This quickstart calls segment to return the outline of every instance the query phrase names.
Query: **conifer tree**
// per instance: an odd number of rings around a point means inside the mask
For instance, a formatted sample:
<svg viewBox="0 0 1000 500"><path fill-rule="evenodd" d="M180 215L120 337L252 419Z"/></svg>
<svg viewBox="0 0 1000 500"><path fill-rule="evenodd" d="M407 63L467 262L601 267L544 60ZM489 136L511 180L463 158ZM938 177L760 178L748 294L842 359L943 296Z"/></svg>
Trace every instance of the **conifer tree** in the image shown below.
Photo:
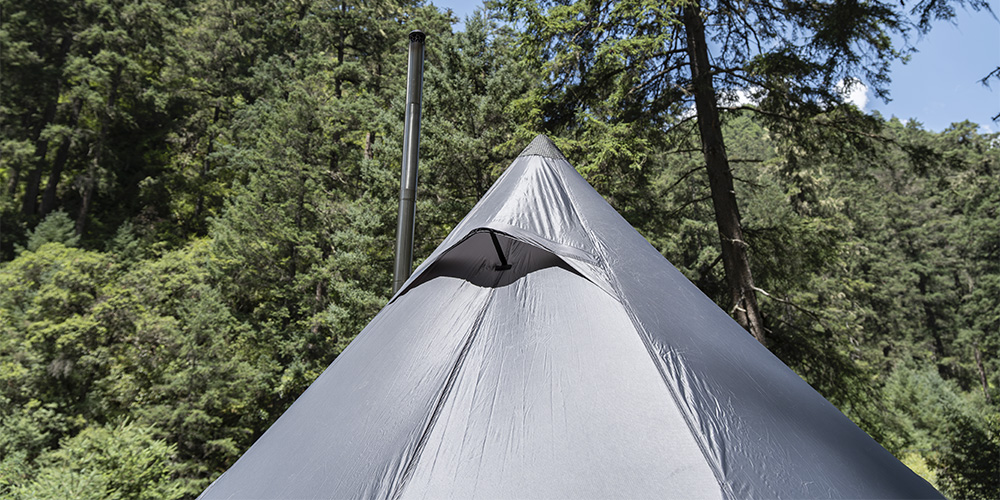
<svg viewBox="0 0 1000 500"><path fill-rule="evenodd" d="M672 118L678 106L691 105L709 184L733 314L761 343L765 342L764 322L759 309L731 167L721 127L724 108L746 108L778 120L796 130L819 114L840 127L845 119L857 123L858 113L829 113L844 101L843 88L865 83L881 98L887 95L889 64L903 54L892 45L890 36L925 32L935 20L953 17L953 5L945 0L926 0L907 10L890 2L744 2L725 0L658 4L641 0L557 2L538 3L513 0L491 4L527 27L522 41L528 55L547 60L547 127L578 135L591 120L623 125L642 117L664 131L675 127L683 133L687 118ZM959 0L958 4L989 11L989 5L983 0ZM740 93L748 93L760 104L748 107L737 102Z"/></svg>

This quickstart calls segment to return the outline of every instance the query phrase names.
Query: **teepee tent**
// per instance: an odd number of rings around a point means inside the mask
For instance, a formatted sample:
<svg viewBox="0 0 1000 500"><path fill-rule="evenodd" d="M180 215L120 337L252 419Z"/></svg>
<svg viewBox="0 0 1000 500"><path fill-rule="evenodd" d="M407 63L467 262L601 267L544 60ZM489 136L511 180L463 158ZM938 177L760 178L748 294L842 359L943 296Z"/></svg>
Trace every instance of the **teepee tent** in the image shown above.
<svg viewBox="0 0 1000 500"><path fill-rule="evenodd" d="M940 498L940 494L893 457L750 336L671 265L586 183L548 139L540 135L527 147L474 208L343 353L227 472L204 491L202 498L882 498Z"/></svg>

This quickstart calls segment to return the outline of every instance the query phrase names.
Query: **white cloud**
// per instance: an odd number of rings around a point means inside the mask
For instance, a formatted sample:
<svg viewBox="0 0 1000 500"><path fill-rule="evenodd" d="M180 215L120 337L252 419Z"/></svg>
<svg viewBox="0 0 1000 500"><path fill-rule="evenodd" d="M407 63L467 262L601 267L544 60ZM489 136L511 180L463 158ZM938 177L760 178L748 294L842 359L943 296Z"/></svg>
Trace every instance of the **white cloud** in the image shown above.
<svg viewBox="0 0 1000 500"><path fill-rule="evenodd" d="M761 87L751 87L747 89L739 89L726 93L720 93L719 98L719 104L723 106L742 106L747 105L754 106L758 105L763 98L763 93Z"/></svg>
<svg viewBox="0 0 1000 500"><path fill-rule="evenodd" d="M718 93L718 105L725 107L758 106L765 96L765 92L759 87L752 86L748 88L724 90ZM862 81L855 79L846 80L841 78L835 85L835 89L844 102L850 103L858 107L861 111L865 111L869 100L868 88ZM688 118L696 114L695 107L692 102L681 114L681 118Z"/></svg>
<svg viewBox="0 0 1000 500"><path fill-rule="evenodd" d="M717 105L724 107L757 106L764 97L761 87L752 87L748 89L739 89L727 91L720 91L717 96ZM696 110L693 102L681 113L681 118L688 118L696 115Z"/></svg>
<svg viewBox="0 0 1000 500"><path fill-rule="evenodd" d="M842 79L836 83L836 89L843 99L845 101L853 104L861 110L864 111L869 100L867 87L864 83L857 79L849 80Z"/></svg>

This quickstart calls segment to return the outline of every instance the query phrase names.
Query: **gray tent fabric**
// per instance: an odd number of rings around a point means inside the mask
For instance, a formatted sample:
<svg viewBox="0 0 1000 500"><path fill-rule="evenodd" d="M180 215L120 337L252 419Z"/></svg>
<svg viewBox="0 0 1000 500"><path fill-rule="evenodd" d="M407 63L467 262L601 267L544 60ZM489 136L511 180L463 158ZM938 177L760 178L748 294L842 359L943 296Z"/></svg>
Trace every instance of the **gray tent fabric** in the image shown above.
<svg viewBox="0 0 1000 500"><path fill-rule="evenodd" d="M668 262L585 181L545 136L533 141L367 327L278 420L201 498L827 498L943 498L936 490L892 456L750 336Z"/></svg>

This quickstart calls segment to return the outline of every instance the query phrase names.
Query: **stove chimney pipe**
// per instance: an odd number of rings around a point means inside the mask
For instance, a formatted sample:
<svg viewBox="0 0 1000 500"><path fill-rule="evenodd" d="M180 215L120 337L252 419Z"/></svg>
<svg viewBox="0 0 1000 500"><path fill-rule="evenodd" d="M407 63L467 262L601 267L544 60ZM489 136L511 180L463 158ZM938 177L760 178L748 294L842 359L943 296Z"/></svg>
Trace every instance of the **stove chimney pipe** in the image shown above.
<svg viewBox="0 0 1000 500"><path fill-rule="evenodd" d="M394 269L393 294L397 292L409 277L411 272L415 221L415 199L418 167L420 122L421 108L425 35L419 29L409 33L409 56L406 95L402 171Z"/></svg>

